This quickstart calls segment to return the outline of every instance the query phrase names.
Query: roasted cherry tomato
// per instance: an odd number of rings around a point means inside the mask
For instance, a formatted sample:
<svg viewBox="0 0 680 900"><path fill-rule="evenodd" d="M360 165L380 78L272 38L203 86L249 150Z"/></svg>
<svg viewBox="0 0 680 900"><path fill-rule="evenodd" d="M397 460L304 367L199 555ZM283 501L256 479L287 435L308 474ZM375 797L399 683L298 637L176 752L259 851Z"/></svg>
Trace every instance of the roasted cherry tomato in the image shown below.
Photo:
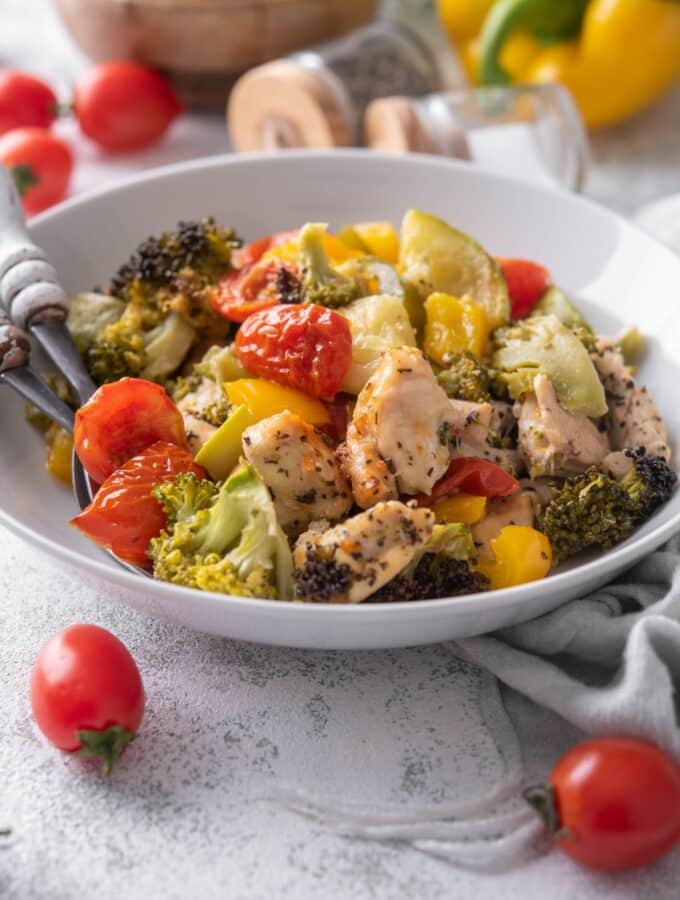
<svg viewBox="0 0 680 900"><path fill-rule="evenodd" d="M74 445L81 463L94 481L100 483L132 457L158 441L163 441L187 448L187 442L182 415L160 385L139 378L124 378L116 382L101 386L88 402L76 412L74 431Z"/></svg>
<svg viewBox="0 0 680 900"><path fill-rule="evenodd" d="M233 260L234 264L238 269L258 262L265 252L275 247L277 247L295 240L299 234L299 230L289 230L275 233L247 244L233 254Z"/></svg>
<svg viewBox="0 0 680 900"><path fill-rule="evenodd" d="M167 81L151 69L131 61L114 61L98 64L87 70L77 83L74 96L74 111L83 132L105 149L118 152L140 150L156 142L166 131L183 108Z"/></svg>
<svg viewBox="0 0 680 900"><path fill-rule="evenodd" d="M292 266L282 261L273 259L262 260L228 272L220 279L212 295L212 304L217 312L234 322L243 323L251 314L284 302L290 302L291 295L295 301L299 298L297 274Z"/></svg>
<svg viewBox="0 0 680 900"><path fill-rule="evenodd" d="M552 772L549 784L527 789L525 797L555 834L559 847L576 861L589 867L606 870L621 870L646 865L655 861L680 841L680 766L657 747L647 742L625 738L605 738L578 745L561 758Z"/></svg>
<svg viewBox="0 0 680 900"><path fill-rule="evenodd" d="M9 131L0 138L0 160L9 170L13 177L21 198L25 212L30 215L37 213L62 200L66 195L73 167L73 155L67 143L51 133L40 128L28 127Z"/></svg>
<svg viewBox="0 0 680 900"><path fill-rule="evenodd" d="M550 275L547 269L535 262L522 259L498 259L507 283L511 304L511 315L513 319L521 318L529 314L551 283Z"/></svg>
<svg viewBox="0 0 680 900"><path fill-rule="evenodd" d="M103 760L103 771L108 774L125 746L133 740L142 721L144 706L144 689L139 671L127 648L110 632L96 625L78 624L70 627L52 637L41 650L34 665L30 686L31 705L36 723L47 739L60 749L84 756L97 756Z"/></svg>
<svg viewBox="0 0 680 900"><path fill-rule="evenodd" d="M313 396L328 399L334 397L339 390L351 361L352 347L351 333L347 319L334 311L315 304L293 304L276 306L251 315L240 328L236 338L237 353L242 364L248 371L263 378L298 389Z"/></svg>
<svg viewBox="0 0 680 900"><path fill-rule="evenodd" d="M418 495L417 499L420 506L430 506L445 497L458 492L489 498L509 496L518 489L518 482L501 467L489 461L475 457L462 457L452 460L446 473L434 486L430 495Z"/></svg>
<svg viewBox="0 0 680 900"><path fill-rule="evenodd" d="M22 72L7 69L0 71L0 134L15 129L27 127L49 128L58 113L58 101L52 89L44 82L37 78Z"/></svg>
<svg viewBox="0 0 680 900"><path fill-rule="evenodd" d="M330 437L339 442L345 440L347 432L348 425L351 419L356 401L356 397L346 393L342 393L335 396L332 400L326 401L325 405L331 420L329 424L320 426L320 429L326 432Z"/></svg>
<svg viewBox="0 0 680 900"><path fill-rule="evenodd" d="M149 567L149 559L146 552L151 539L158 536L168 522L163 510L150 493L154 484L174 478L178 474L191 471L201 478L206 478L204 470L195 463L190 452L174 444L159 441L134 456L117 469L103 482L89 506L69 523L75 527L98 545L107 549L126 562L142 567Z"/></svg>

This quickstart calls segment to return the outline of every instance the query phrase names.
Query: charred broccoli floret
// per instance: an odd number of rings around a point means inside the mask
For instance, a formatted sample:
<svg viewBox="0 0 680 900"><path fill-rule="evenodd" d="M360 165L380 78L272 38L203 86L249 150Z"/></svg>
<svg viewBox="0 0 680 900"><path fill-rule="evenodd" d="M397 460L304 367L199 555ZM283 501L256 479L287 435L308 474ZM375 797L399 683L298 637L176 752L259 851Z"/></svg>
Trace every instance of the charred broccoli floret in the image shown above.
<svg viewBox="0 0 680 900"><path fill-rule="evenodd" d="M432 535L422 549L405 569L371 596L369 602L398 602L441 598L479 592L488 588L488 578L471 566L476 552L469 529L463 524L435 525Z"/></svg>
<svg viewBox="0 0 680 900"><path fill-rule="evenodd" d="M294 573L296 593L300 600L311 602L328 602L337 597L346 595L352 584L352 574L350 568L347 564L337 562L332 552L327 548L311 546L307 548L304 566L297 568Z"/></svg>
<svg viewBox="0 0 680 900"><path fill-rule="evenodd" d="M671 469L663 458L659 456L646 456L644 446L633 450L626 451L626 455L632 459L632 466L626 475L619 482L622 488L626 490L634 506L636 520L643 521L650 517L655 510L669 499L678 481L678 474Z"/></svg>
<svg viewBox="0 0 680 900"><path fill-rule="evenodd" d="M327 228L325 224L309 223L302 228L299 239L301 276L301 294L303 303L313 303L332 308L337 308L345 306L360 296L361 292L355 279L336 270L331 266L324 245L324 238Z"/></svg>
<svg viewBox="0 0 680 900"><path fill-rule="evenodd" d="M442 370L437 376L448 397L465 401L480 403L489 401L490 397L489 389L490 383L490 377L487 369L470 351L461 351L451 359L448 368Z"/></svg>
<svg viewBox="0 0 680 900"><path fill-rule="evenodd" d="M173 480L155 485L152 494L162 506L168 518L168 529L151 542L149 554L153 562L155 578L207 591L249 597L289 599L292 592L292 559L287 541L277 522L272 500L263 482L251 466L243 466L221 484L200 480L193 473L182 474Z"/></svg>
<svg viewBox="0 0 680 900"><path fill-rule="evenodd" d="M637 519L635 504L627 490L615 480L592 466L586 473L568 478L546 508L543 518L542 529L550 540L555 561L560 562L589 547L598 546L607 549L630 536L635 526Z"/></svg>

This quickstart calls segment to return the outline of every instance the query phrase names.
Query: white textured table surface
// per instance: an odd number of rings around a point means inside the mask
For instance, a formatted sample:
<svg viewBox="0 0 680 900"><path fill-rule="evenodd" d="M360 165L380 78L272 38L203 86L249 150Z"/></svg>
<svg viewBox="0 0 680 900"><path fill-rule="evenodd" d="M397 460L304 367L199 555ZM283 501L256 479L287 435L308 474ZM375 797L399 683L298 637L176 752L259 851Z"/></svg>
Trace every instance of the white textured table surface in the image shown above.
<svg viewBox="0 0 680 900"><path fill-rule="evenodd" d="M0 844L0 898L11 900L63 900L90 895L107 898L228 898L234 900L333 898L442 898L578 900L651 897L667 900L678 897L680 853L647 871L616 877L586 874L554 852L502 877L459 870L398 844L373 844L341 838L265 800L281 783L349 800L367 796L398 803L485 793L503 774L503 753L481 726L481 695L488 685L484 676L455 658L448 646L366 654L312 653L258 647L220 640L140 617L73 579L4 530L0 530L0 828L12 826L12 837ZM78 620L108 626L128 645L143 672L148 704L144 727L112 779L104 780L93 767L63 756L45 745L31 725L26 689L31 664L42 642L55 631ZM595 165L589 189L594 196L626 212L662 193L680 189L680 94L657 109L595 142ZM54 24L43 0L3 0L0 9L0 65L12 62L67 79L81 61ZM577 735L557 719L507 691L503 696L518 732L528 772L544 772ZM189 122L177 129L169 143L142 163L223 150L221 122ZM101 177L100 162L91 150L80 147L79 188ZM472 747L461 735L480 734Z"/></svg>

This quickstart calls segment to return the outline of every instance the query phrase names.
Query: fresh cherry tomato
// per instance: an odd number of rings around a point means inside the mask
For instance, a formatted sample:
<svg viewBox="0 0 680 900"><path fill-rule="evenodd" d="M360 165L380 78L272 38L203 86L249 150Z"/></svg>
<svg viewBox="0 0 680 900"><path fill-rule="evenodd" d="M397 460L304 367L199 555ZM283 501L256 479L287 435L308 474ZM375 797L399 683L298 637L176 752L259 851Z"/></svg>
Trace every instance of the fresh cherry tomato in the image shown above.
<svg viewBox="0 0 680 900"><path fill-rule="evenodd" d="M190 452L174 444L159 441L133 457L116 470L103 482L90 505L69 523L75 527L98 545L111 551L123 561L142 567L149 567L149 559L146 552L149 544L168 525L165 513L150 493L153 485L173 478L182 472L193 472L200 478L206 478L204 470L195 463Z"/></svg>
<svg viewBox="0 0 680 900"><path fill-rule="evenodd" d="M501 259L497 260L501 267L507 283L511 305L511 318L516 319L521 318L529 314L551 283L550 275L547 269L535 262L521 259Z"/></svg>
<svg viewBox="0 0 680 900"><path fill-rule="evenodd" d="M83 132L106 150L118 152L140 150L156 142L166 131L183 108L167 81L151 69L131 61L114 61L99 64L89 69L77 83L74 98L74 111Z"/></svg>
<svg viewBox="0 0 680 900"><path fill-rule="evenodd" d="M158 441L163 441L187 448L187 442L182 415L160 385L139 378L124 378L116 382L101 386L86 404L76 412L74 430L74 446L81 463L94 481L100 484L129 459Z"/></svg>
<svg viewBox="0 0 680 900"><path fill-rule="evenodd" d="M9 170L13 177L21 198L25 212L30 215L37 213L62 200L67 192L73 166L73 155L68 145L60 138L40 128L28 127L10 131L0 137L0 160Z"/></svg>
<svg viewBox="0 0 680 900"><path fill-rule="evenodd" d="M330 423L326 425L316 426L322 431L326 432L330 437L339 442L344 441L346 437L348 425L352 417L354 407L356 403L356 397L345 393L339 393L332 399L325 402L325 406L330 417Z"/></svg>
<svg viewBox="0 0 680 900"><path fill-rule="evenodd" d="M461 457L452 460L446 473L434 486L430 495L418 495L417 499L420 506L430 506L437 501L452 494L459 492L488 498L503 497L513 494L519 487L517 480L499 466L487 460L475 457Z"/></svg>
<svg viewBox="0 0 680 900"><path fill-rule="evenodd" d="M0 135L8 131L25 127L49 128L58 115L58 101L52 89L43 81L23 72L6 69L0 71Z"/></svg>
<svg viewBox="0 0 680 900"><path fill-rule="evenodd" d="M50 639L41 650L34 665L30 685L31 705L36 722L46 738L58 748L85 756L102 757L104 772L108 774L124 747L134 738L142 720L144 707L144 691L140 673L129 651L113 634L98 626L79 624L67 628Z"/></svg>
<svg viewBox="0 0 680 900"><path fill-rule="evenodd" d="M242 365L252 374L302 391L318 398L330 399L338 392L351 361L352 351L351 333L347 319L334 311L315 304L278 305L253 314L242 325L236 337L236 350Z"/></svg>
<svg viewBox="0 0 680 900"><path fill-rule="evenodd" d="M621 870L651 864L680 841L680 766L651 743L625 738L606 738L587 742L577 746L560 759L552 772L549 785L530 788L525 792L526 799L538 811L546 825L554 832L559 847L577 862L596 869Z"/></svg>
<svg viewBox="0 0 680 900"><path fill-rule="evenodd" d="M238 269L234 269L223 276L218 283L211 297L212 305L218 313L234 322L241 323L254 313L289 300L291 289L298 285L297 274L292 266L280 260L274 259L261 259Z"/></svg>
<svg viewBox="0 0 680 900"><path fill-rule="evenodd" d="M271 249L295 241L299 234L299 230L289 230L275 233L247 244L233 254L233 259L234 265L238 268L242 268L248 265L258 262L265 252Z"/></svg>

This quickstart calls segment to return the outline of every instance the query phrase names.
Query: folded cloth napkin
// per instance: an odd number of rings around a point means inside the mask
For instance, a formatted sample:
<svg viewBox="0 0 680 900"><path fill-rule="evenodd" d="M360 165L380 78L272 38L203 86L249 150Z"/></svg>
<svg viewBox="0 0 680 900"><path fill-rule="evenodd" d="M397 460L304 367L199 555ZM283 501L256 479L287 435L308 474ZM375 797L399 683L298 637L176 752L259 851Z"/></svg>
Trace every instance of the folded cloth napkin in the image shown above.
<svg viewBox="0 0 680 900"><path fill-rule="evenodd" d="M554 712L590 736L623 735L651 740L680 761L680 712L676 690L680 682L680 535L653 553L613 583L586 598L575 600L540 618L487 636L463 640L452 646L455 654L493 674L500 682ZM381 840L396 839L458 865L491 871L520 865L547 845L541 838L541 826L521 800L521 787L526 777L520 761L508 766L504 781L473 805L445 802L396 814L385 808L343 808L293 790L280 796L287 805L350 836ZM486 718L500 749L511 755L517 740L509 719L495 712Z"/></svg>

